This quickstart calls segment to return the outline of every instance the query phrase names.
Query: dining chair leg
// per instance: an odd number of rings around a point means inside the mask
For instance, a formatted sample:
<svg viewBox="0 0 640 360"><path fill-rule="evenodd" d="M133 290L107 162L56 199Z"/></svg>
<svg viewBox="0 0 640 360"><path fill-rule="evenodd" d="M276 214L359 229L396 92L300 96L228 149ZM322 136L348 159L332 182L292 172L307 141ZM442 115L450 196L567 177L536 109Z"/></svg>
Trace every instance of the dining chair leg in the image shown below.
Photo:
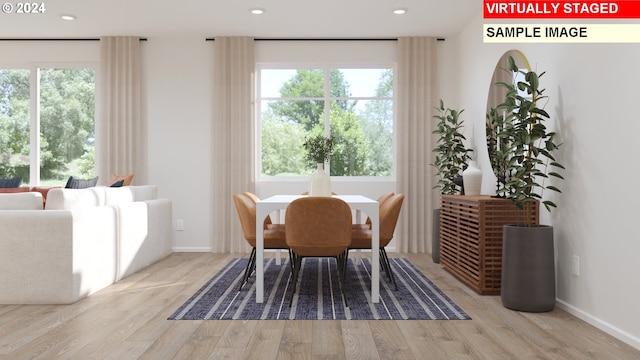
<svg viewBox="0 0 640 360"><path fill-rule="evenodd" d="M381 248L380 247L379 252L380 256L379 257L380 268L388 275L389 271L388 272L387 264L384 260L383 249Z"/></svg>
<svg viewBox="0 0 640 360"><path fill-rule="evenodd" d="M398 290L398 287L390 265L389 259L387 255L386 251L384 248L380 248L380 257L385 264L386 271L394 286L396 291Z"/></svg>
<svg viewBox="0 0 640 360"><path fill-rule="evenodd" d="M256 250L255 246L252 250L247 266L246 266L242 281L241 282L238 291L241 291L245 283L246 284L247 283L255 268L256 258Z"/></svg>
<svg viewBox="0 0 640 360"><path fill-rule="evenodd" d="M294 254L292 250L290 249L288 249L289 261L291 271L293 274L294 268Z"/></svg>
<svg viewBox="0 0 640 360"><path fill-rule="evenodd" d="M298 275L301 267L302 257L297 255L295 253L293 254L294 262L292 285L292 289L291 293L289 306L291 307L292 305L294 296L296 291Z"/></svg>
<svg viewBox="0 0 640 360"><path fill-rule="evenodd" d="M349 307L347 298L346 293L346 288L345 284L346 274L348 263L348 249L346 249L343 254L339 255L340 259L336 258L337 262L342 264L338 266L339 276L339 280L341 288L341 292L342 294L345 307Z"/></svg>

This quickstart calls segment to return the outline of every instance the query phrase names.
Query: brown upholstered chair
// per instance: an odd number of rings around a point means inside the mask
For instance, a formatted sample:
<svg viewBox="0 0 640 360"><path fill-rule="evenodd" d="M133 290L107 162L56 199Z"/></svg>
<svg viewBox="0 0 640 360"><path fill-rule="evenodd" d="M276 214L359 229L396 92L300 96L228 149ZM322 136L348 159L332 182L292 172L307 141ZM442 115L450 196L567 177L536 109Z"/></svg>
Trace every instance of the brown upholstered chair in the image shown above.
<svg viewBox="0 0 640 360"><path fill-rule="evenodd" d="M353 224L352 227L355 230L361 229L362 230L370 229L371 225L371 220L368 216L364 224ZM394 192L391 192L383 194L377 199L378 204L379 202L379 207L380 207L389 199L394 195Z"/></svg>
<svg viewBox="0 0 640 360"><path fill-rule="evenodd" d="M264 225L264 229L276 229L284 231L284 224L276 224L272 223L272 219L269 215L265 218ZM255 205L260 199L256 194L249 192L243 192L243 196L244 195L248 197L252 200Z"/></svg>
<svg viewBox="0 0 640 360"><path fill-rule="evenodd" d="M296 290L298 274L299 274L303 257L332 257L336 259L339 276L338 276L345 305L348 306L344 282L347 262L348 248L351 242L351 222L352 218L350 206L341 199L329 197L304 197L295 200L288 206L285 217L286 231L286 241L294 260L293 281L290 303L291 305Z"/></svg>
<svg viewBox="0 0 640 360"><path fill-rule="evenodd" d="M309 191L305 191L300 194L302 195L309 195ZM337 195L337 193L332 191L331 194L333 195Z"/></svg>
<svg viewBox="0 0 640 360"><path fill-rule="evenodd" d="M239 290L239 292L255 270L256 260L256 207L255 203L249 196L242 194L234 194L233 196L239 218L245 239L252 248L252 250ZM284 229L272 229L264 228L264 249L289 249L286 242Z"/></svg>
<svg viewBox="0 0 640 360"><path fill-rule="evenodd" d="M404 194L396 194L392 196L380 206L379 219L379 232L380 246L379 250L380 254L380 260L382 267L392 281L397 291L397 285L391 269L389 260L385 248L392 239L400 212L404 198ZM371 249L372 233L372 229L353 229L350 249Z"/></svg>

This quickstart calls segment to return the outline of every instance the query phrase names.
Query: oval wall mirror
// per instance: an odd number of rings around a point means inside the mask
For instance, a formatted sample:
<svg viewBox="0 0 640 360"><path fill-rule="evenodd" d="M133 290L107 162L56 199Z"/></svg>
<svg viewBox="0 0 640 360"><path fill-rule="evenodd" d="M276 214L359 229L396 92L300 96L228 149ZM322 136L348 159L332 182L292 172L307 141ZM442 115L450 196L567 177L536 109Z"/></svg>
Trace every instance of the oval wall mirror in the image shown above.
<svg viewBox="0 0 640 360"><path fill-rule="evenodd" d="M530 66L526 57L520 50L509 50L501 56L494 69L489 88L486 111L486 140L490 163L498 182L497 187L500 188L500 183L504 184L505 179L504 172L505 164L499 155L500 145L497 140L497 134L502 123L505 115L502 111L497 109L498 105L502 104L506 97L507 90L506 87L495 85L500 82L516 84L518 80L508 68L507 62L509 57L513 58L518 68L528 71L530 70Z"/></svg>

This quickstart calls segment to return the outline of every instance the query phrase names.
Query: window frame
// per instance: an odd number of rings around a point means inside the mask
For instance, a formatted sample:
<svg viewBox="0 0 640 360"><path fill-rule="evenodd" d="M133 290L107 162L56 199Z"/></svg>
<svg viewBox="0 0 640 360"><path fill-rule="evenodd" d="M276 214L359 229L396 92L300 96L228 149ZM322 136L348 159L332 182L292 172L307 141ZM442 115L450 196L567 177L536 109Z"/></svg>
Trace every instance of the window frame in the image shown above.
<svg viewBox="0 0 640 360"><path fill-rule="evenodd" d="M29 114L30 118L29 153L29 186L37 186L41 185L40 173L41 161L40 156L41 146L40 135L41 130L40 123L40 70L44 68L57 69L93 69L95 74L94 79L94 134L97 129L98 88L99 63L91 61L30 61L22 62L0 63L0 69L15 70L28 70L30 82L30 110ZM97 173L97 164L94 164L95 173Z"/></svg>
<svg viewBox="0 0 640 360"><path fill-rule="evenodd" d="M383 182L396 181L397 173L397 63L354 63L328 62L322 63L300 62L257 62L255 73L255 131L255 142L256 146L255 157L255 167L256 181L262 182L271 181L308 181L308 176L262 176L262 102L273 100L317 100L324 101L324 132L328 137L330 129L330 102L338 100L391 100L393 105L392 144L392 174L388 176L331 176L332 181L345 182ZM330 97L330 69L390 69L393 73L393 97L365 97L361 96L343 97ZM261 71L266 70L292 70L307 69L322 70L324 75L324 94L323 98L315 97L296 98L268 97L261 97L261 88L262 82Z"/></svg>

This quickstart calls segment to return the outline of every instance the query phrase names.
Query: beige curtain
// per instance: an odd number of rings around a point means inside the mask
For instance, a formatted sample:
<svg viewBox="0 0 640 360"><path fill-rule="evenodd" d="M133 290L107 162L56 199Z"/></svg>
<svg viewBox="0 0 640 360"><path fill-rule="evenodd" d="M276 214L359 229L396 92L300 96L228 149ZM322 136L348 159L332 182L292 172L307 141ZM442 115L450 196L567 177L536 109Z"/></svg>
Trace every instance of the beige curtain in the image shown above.
<svg viewBox="0 0 640 360"><path fill-rule="evenodd" d="M107 184L112 174L124 175L134 173L133 184L145 184L147 180L147 159L146 125L141 115L141 82L140 39L136 37L100 37L100 66L98 76L98 89L99 97L96 123L96 164L100 184Z"/></svg>
<svg viewBox="0 0 640 360"><path fill-rule="evenodd" d="M254 106L254 75L255 67L253 38L245 37L221 37L214 40L214 73L212 143L213 158L212 175L213 194L212 225L212 244L213 252L224 253L245 252L247 248L241 229L232 196L235 192L254 191L255 145Z"/></svg>
<svg viewBox="0 0 640 360"><path fill-rule="evenodd" d="M401 252L420 253L429 253L432 224L432 209L438 206L439 199L436 191L433 190L434 179L432 150L434 146L432 131L433 127L433 108L436 104L435 88L436 62L436 38L414 37L398 39L398 109L397 113L398 191L405 194L405 201L400 219L397 249Z"/></svg>

